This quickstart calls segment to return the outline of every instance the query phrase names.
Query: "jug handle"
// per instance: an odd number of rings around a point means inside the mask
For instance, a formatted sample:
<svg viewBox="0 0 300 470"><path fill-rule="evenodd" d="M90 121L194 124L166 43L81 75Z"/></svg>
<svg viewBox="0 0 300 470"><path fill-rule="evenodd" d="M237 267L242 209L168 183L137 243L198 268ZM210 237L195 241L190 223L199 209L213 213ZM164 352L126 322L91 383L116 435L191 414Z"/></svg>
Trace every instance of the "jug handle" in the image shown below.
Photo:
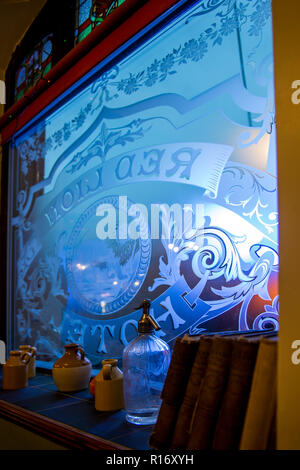
<svg viewBox="0 0 300 470"><path fill-rule="evenodd" d="M28 364L32 356L32 354L28 352L24 352L21 357L22 362L25 362L23 363Z"/></svg>
<svg viewBox="0 0 300 470"><path fill-rule="evenodd" d="M85 357L85 352L83 348L79 346L78 349L78 350L80 353L82 361Z"/></svg>
<svg viewBox="0 0 300 470"><path fill-rule="evenodd" d="M111 380L112 365L110 364L104 364L103 367L103 379L106 380Z"/></svg>

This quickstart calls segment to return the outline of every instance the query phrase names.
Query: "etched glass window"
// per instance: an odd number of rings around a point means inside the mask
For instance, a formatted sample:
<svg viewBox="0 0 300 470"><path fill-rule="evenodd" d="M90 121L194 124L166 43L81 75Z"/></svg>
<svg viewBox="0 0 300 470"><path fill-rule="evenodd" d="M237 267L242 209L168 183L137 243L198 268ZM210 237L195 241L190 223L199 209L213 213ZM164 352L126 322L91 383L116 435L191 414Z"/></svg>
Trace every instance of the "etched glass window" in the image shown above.
<svg viewBox="0 0 300 470"><path fill-rule="evenodd" d="M63 345L68 342L81 343L95 368L105 356L120 358L124 347L137 334L137 322L140 315L135 309L145 297L152 301L152 313L162 329L157 334L170 343L185 332L198 333L203 331L263 329L272 325L278 329L278 225L271 2L221 1L217 2L199 1L147 36L134 48L132 44L116 59L100 64L58 102L16 135L11 143L8 267L9 291L8 300L10 347L28 343L37 346L39 360L49 367L63 351Z"/></svg>

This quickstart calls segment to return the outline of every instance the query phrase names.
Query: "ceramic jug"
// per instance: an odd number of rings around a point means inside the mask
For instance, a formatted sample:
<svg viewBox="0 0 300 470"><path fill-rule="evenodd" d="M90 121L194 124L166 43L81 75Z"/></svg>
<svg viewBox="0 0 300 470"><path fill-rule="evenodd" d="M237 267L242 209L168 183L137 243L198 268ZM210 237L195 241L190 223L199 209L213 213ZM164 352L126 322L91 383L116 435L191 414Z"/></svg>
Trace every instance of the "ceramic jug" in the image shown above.
<svg viewBox="0 0 300 470"><path fill-rule="evenodd" d="M118 362L116 359L107 359L102 361L102 369L95 378L95 408L100 411L115 411L124 408L123 387L123 375L121 371L117 366Z"/></svg>
<svg viewBox="0 0 300 470"><path fill-rule="evenodd" d="M59 391L66 392L70 392L79 391L87 388L89 384L92 369L91 362L85 357L85 353L82 347L78 344L69 344L64 346L65 348L65 354L54 363L52 370L53 379Z"/></svg>
<svg viewBox="0 0 300 470"><path fill-rule="evenodd" d="M7 361L3 366L2 388L5 390L15 390L25 388L28 384L28 364L31 358L31 354L19 350L10 351L10 356Z"/></svg>
<svg viewBox="0 0 300 470"><path fill-rule="evenodd" d="M31 353L31 357L28 364L28 377L29 379L35 377L36 373L36 348L29 345L20 345L19 348L20 351L29 353L30 355Z"/></svg>

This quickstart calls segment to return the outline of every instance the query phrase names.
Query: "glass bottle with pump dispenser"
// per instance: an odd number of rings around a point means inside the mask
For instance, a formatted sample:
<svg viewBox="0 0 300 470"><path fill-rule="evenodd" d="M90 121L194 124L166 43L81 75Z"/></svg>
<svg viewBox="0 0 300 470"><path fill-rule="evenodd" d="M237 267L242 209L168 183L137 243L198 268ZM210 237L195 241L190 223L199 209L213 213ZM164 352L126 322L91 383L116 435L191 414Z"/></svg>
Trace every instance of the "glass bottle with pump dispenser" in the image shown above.
<svg viewBox="0 0 300 470"><path fill-rule="evenodd" d="M123 355L124 397L127 421L139 425L145 425L154 424L157 419L161 402L160 396L166 376L170 361L170 349L167 343L155 335L154 330L159 330L160 328L154 319L150 314L150 301L146 299L138 309L142 308L143 312L138 324L138 336L133 340L124 348Z"/></svg>

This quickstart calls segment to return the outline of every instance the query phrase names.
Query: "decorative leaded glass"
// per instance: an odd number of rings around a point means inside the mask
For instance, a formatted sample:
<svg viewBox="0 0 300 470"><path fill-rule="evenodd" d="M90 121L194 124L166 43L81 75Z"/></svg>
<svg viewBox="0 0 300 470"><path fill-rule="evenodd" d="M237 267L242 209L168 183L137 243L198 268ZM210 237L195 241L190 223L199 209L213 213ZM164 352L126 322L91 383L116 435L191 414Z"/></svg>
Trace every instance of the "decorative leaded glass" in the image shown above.
<svg viewBox="0 0 300 470"><path fill-rule="evenodd" d="M75 32L75 36L76 42L80 42L98 25L103 22L106 17L119 6L127 0L77 0L77 9L76 13L77 17L77 27Z"/></svg>
<svg viewBox="0 0 300 470"><path fill-rule="evenodd" d="M16 74L15 101L19 100L26 92L30 88L37 83L37 81L47 73L51 69L52 63L52 35L48 35L40 42L37 45L26 57L19 68Z"/></svg>

